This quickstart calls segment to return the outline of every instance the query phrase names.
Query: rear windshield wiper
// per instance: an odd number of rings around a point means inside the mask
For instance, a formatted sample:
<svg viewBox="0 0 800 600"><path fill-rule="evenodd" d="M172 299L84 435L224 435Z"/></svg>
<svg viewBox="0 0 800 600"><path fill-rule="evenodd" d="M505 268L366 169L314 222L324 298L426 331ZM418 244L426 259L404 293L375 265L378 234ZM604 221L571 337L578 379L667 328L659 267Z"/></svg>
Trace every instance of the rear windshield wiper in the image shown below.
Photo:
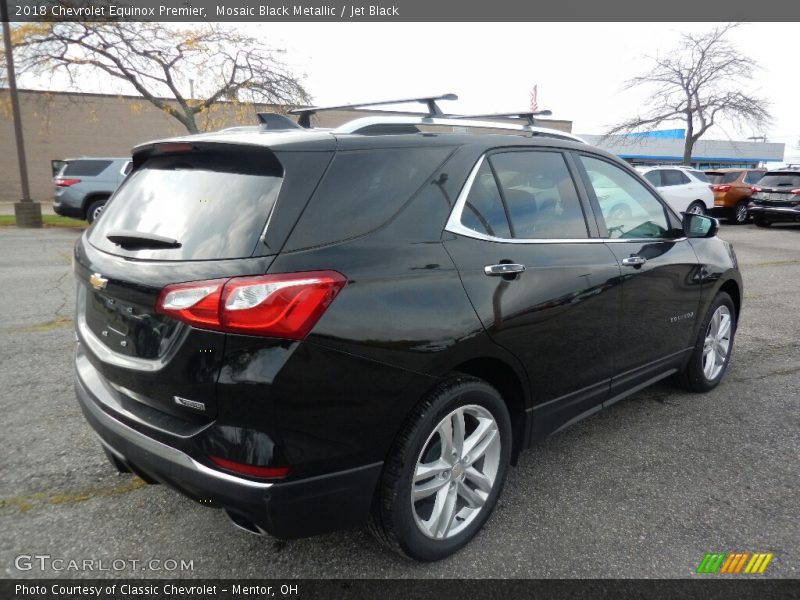
<svg viewBox="0 0 800 600"><path fill-rule="evenodd" d="M107 239L125 249L132 250L150 248L180 248L182 244L174 239L150 233L125 230L113 231L106 235Z"/></svg>

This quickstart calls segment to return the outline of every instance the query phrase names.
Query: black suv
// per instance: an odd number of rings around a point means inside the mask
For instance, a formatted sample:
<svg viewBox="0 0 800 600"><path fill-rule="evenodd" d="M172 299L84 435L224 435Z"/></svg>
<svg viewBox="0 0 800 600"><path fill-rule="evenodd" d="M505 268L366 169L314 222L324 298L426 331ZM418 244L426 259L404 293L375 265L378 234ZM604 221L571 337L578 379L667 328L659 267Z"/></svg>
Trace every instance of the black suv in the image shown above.
<svg viewBox="0 0 800 600"><path fill-rule="evenodd" d="M792 166L767 172L758 182L753 189L749 210L757 226L768 227L774 222L800 222L800 167Z"/></svg>
<svg viewBox="0 0 800 600"><path fill-rule="evenodd" d="M728 365L742 297L742 284L732 246L716 237L717 221L701 215L677 216L642 178L623 161L566 134L517 123L446 118L433 111L431 116L360 118L334 130L301 129L276 117L260 128L195 135L136 147L132 171L98 220L76 244L74 256L78 283L76 372L78 401L115 466L153 483L164 482L207 506L223 507L234 524L251 532L291 539L369 523L379 539L395 551L420 560L441 559L467 543L491 515L510 465L529 444L671 374L693 391L707 391L718 385ZM629 204L631 213L605 215L592 181Z"/></svg>

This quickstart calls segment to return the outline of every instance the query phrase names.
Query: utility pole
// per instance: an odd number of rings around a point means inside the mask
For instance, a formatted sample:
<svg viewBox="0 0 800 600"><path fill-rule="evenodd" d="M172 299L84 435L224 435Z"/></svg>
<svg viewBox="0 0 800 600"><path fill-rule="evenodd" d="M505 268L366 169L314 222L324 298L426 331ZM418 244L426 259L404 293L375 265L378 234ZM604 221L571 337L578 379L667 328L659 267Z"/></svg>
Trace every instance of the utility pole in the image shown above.
<svg viewBox="0 0 800 600"><path fill-rule="evenodd" d="M7 0L0 0L0 18L2 25L9 89L12 106L22 197L20 201L15 203L14 208L17 228L42 228L41 205L37 202L33 202L30 196L27 168L22 127L20 106L17 91L11 41Z"/></svg>

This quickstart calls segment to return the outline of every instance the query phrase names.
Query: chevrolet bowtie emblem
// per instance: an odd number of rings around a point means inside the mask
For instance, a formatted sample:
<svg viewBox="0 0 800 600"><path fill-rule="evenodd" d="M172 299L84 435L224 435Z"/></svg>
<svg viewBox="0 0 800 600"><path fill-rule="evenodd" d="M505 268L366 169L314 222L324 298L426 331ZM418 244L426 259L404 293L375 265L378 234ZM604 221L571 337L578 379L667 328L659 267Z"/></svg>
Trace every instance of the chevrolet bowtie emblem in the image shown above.
<svg viewBox="0 0 800 600"><path fill-rule="evenodd" d="M90 285L96 290L100 290L105 288L108 282L108 280L98 273L94 273L90 276L89 281Z"/></svg>

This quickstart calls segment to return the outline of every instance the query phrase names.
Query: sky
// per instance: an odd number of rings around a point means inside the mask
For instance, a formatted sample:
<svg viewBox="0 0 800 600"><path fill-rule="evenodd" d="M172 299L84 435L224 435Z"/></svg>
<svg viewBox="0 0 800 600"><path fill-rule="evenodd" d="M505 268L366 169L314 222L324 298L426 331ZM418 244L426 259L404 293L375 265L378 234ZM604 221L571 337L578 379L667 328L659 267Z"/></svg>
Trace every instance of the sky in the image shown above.
<svg viewBox="0 0 800 600"><path fill-rule="evenodd" d="M539 107L552 110L554 117L573 121L573 132L580 134L602 134L612 125L635 114L647 95L645 90L624 90L624 81L648 70L646 55L663 54L675 46L682 32L700 33L711 29L716 24L668 23L336 23L260 23L240 26L267 40L271 45L286 49L285 60L306 76L305 85L319 105L453 92L459 95L458 102L442 103L456 113L506 112L528 108L532 85L537 84ZM743 54L756 60L761 66L747 91L768 99L774 122L765 131L746 127L740 132L728 122L708 132L705 139L737 139L765 135L769 141L786 143L786 159L793 157L800 163L800 77L795 76L800 58L796 23L746 24L730 32L729 39Z"/></svg>
<svg viewBox="0 0 800 600"><path fill-rule="evenodd" d="M303 82L316 104L334 104L455 92L460 100L443 104L444 109L456 113L504 112L528 109L532 85L538 85L539 108L553 110L553 118L571 120L576 134L602 134L612 125L636 114L647 96L646 89L624 90L625 81L648 70L647 56L671 51L683 32L701 33L714 27L713 23L244 23L228 25L255 36L274 48L286 49L281 58L304 77ZM739 139L765 135L769 141L786 143L785 161L800 162L800 78L796 74L800 56L796 23L750 23L730 31L727 38L744 54L761 64L746 91L768 99L774 122L764 130L747 126L738 131L731 123L722 123L708 132L705 139ZM42 87L22 79L19 87ZM103 89L85 88L81 91L108 91L103 83ZM666 127L682 127L679 122Z"/></svg>

